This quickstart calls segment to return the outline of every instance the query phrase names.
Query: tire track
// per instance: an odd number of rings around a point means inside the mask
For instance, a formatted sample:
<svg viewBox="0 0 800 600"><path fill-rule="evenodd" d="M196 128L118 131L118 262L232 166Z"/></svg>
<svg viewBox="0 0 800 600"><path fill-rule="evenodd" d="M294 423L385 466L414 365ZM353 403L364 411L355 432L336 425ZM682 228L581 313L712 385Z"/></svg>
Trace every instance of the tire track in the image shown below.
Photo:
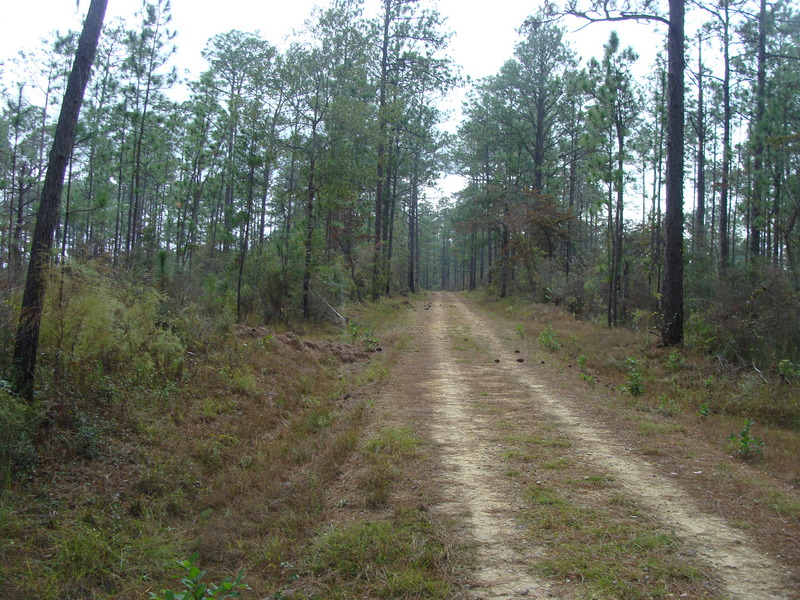
<svg viewBox="0 0 800 600"><path fill-rule="evenodd" d="M506 377L530 391L530 398L540 410L563 425L563 432L573 440L573 445L585 458L613 475L619 485L629 497L646 508L654 519L669 527L690 546L694 548L702 559L715 570L726 592L738 600L796 600L799 596L786 575L787 569L774 560L756 550L745 534L730 527L722 517L709 513L683 493L679 485L663 476L655 467L640 458L629 456L622 443L615 441L612 431L600 424L589 422L589 415L581 410L573 400L555 396L526 368L507 360L494 367ZM458 321L468 324L474 335L496 356L508 356L508 342L495 332L490 321L472 311L456 295L446 294L441 299L458 312ZM439 330L447 326L442 313L442 322L437 324ZM604 453L598 453L597 448L604 448Z"/></svg>
<svg viewBox="0 0 800 600"><path fill-rule="evenodd" d="M442 507L445 511L465 515L476 544L477 567L474 573L478 586L471 595L477 598L508 600L525 597L534 598L553 598L549 584L530 576L529 572L532 557L540 553L539 549L520 547L516 519L517 511L514 499L516 492L498 477L497 468L500 458L492 449L487 434L492 429L466 402L471 390L465 374L444 357L452 356L448 335L449 323L444 310L438 305L434 310L434 319L428 334L432 360L430 368L435 378L427 395L432 408L434 420L432 427L433 438L441 445L443 460L449 469L449 476L446 481L450 500Z"/></svg>

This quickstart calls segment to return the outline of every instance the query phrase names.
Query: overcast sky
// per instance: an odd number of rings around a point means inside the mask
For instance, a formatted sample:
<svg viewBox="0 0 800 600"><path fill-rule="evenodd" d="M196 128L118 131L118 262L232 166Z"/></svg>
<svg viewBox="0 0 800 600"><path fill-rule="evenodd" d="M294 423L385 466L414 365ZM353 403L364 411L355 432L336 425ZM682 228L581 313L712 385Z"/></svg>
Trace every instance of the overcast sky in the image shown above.
<svg viewBox="0 0 800 600"><path fill-rule="evenodd" d="M282 48L292 32L301 28L315 5L327 6L328 2L316 0L172 0L172 29L177 32L176 42L178 49L174 62L182 75L187 71L190 77L197 76L206 66L200 54L207 40L214 35L234 29L251 32L257 30L272 44ZM421 5L436 7L447 19L447 26L456 33L451 44L451 55L462 68L462 74L476 79L497 73L502 63L511 57L517 38L516 30L528 15L535 13L539 5L536 0L422 0ZM33 49L52 31L81 30L83 16L90 0L80 0L80 11L76 10L75 0L25 0L5 3L0 24L0 60L11 58L21 49ZM639 70L644 73L664 40L664 33L649 27L626 24L617 24L623 46L633 45L641 56ZM581 57L599 55L612 27L598 23L569 36ZM110 0L105 22L120 16L132 27L139 21L135 14L142 6L141 0ZM453 131L460 116L458 110L463 94L463 90L452 95L448 104L454 115L446 128ZM378 15L380 0L365 0L365 16ZM582 24L573 21L565 24L572 31Z"/></svg>
<svg viewBox="0 0 800 600"><path fill-rule="evenodd" d="M213 35L235 29L246 31L259 30L270 43L281 46L292 32L301 27L315 5L327 3L314 0L263 1L241 0L172 0L172 28L179 33L176 40L179 52L175 64L195 75L205 67L199 55L206 41ZM475 79L495 73L506 59L510 57L517 37L515 31L527 16L535 12L538 5L536 1L512 0L423 0L422 5L438 7L439 12L446 16L448 26L456 33L452 43L452 55L463 68L463 72ZM90 0L82 0L79 13L74 0L27 0L7 3L0 25L0 59L12 57L21 49L35 47L41 38L56 30L80 29L82 16ZM573 36L581 55L599 54L608 34L608 28L596 24ZM627 38L622 35L622 44L635 44L646 62L652 55L652 50L661 43L662 35L643 35L647 30L641 28ZM135 14L141 6L141 0L110 0L106 21L123 16L131 26L137 22ZM365 11L368 16L377 14L380 0L366 0Z"/></svg>

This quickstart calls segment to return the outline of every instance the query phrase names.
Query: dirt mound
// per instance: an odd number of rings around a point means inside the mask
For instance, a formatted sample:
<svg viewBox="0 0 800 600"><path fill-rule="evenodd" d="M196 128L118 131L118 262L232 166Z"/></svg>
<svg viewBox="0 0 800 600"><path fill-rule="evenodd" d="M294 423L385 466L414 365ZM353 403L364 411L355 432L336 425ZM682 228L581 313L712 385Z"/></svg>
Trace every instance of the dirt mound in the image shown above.
<svg viewBox="0 0 800 600"><path fill-rule="evenodd" d="M312 354L314 358L318 359L328 355L332 356L339 362L348 364L368 359L370 355L361 348L355 345L340 342L328 341L313 341L300 339L295 333L291 332L276 335L268 326L253 327L241 325L233 325L233 333L237 338L252 339L268 339L279 347L287 346L296 351Z"/></svg>

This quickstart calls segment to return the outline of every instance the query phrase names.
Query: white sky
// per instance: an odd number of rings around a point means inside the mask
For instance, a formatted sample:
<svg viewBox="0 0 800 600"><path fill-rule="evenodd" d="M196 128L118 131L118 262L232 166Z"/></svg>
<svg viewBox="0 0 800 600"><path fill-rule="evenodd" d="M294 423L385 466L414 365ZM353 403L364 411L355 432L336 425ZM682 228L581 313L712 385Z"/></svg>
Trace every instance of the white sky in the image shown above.
<svg viewBox="0 0 800 600"><path fill-rule="evenodd" d="M172 29L177 31L176 43L179 49L174 61L182 76L186 70L190 77L196 76L207 66L199 55L207 40L214 35L234 29L245 31L259 30L267 41L280 47L294 30L300 29L315 5L327 5L327 1L313 0L222 0L172 0ZM496 73L504 62L511 57L518 37L515 31L527 16L536 12L539 5L538 0L422 0L422 6L435 6L447 19L447 26L456 33L451 44L451 55L462 68L462 74L477 79ZM21 49L33 49L52 31L81 30L82 18L90 0L80 0L80 13L76 9L75 0L26 0L5 3L0 24L0 60L11 58ZM650 27L631 24L617 24L623 46L633 45L641 56L639 69L645 71L663 42L664 33ZM570 36L581 57L599 55L612 27L597 23ZM124 17L131 27L139 21L135 14L142 4L141 0L109 0L106 23L115 17ZM465 90L456 90L446 105L455 113L445 129L454 130L459 117L459 109ZM381 0L365 0L365 16L372 16L378 13ZM566 25L573 29L581 24L572 21ZM445 188L459 188L452 180Z"/></svg>
<svg viewBox="0 0 800 600"><path fill-rule="evenodd" d="M181 70L188 69L191 75L197 75L205 66L199 54L207 40L214 35L234 29L249 31L259 30L270 43L280 46L293 31L301 27L315 5L327 3L316 0L285 0L281 2L244 0L172 0L172 27L177 33L178 54L174 62ZM511 57L517 37L515 29L538 8L537 0L422 0L424 6L434 5L447 19L447 24L456 34L452 42L452 56L463 68L463 73L475 79L496 73L504 61ZM43 37L53 31L80 30L82 16L90 0L82 0L79 13L74 0L27 0L7 3L0 25L0 60L12 57L21 49L35 48ZM623 45L634 45L642 57L641 62L649 62L664 37L643 26L628 25L631 34L620 34ZM599 23L586 28L572 36L581 55L599 54L611 28ZM141 6L141 0L110 0L106 21L123 16L132 27L138 20L134 15ZM365 12L368 17L377 13L380 0L366 0Z"/></svg>

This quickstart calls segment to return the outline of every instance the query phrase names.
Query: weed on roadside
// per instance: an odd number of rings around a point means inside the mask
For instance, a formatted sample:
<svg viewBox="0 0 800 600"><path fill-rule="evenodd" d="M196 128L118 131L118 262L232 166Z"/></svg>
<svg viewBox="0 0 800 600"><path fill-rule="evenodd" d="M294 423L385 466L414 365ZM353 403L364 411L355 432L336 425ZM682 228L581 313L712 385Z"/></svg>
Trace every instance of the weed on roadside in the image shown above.
<svg viewBox="0 0 800 600"><path fill-rule="evenodd" d="M548 324L546 328L542 330L538 338L539 344L546 350L551 353L557 351L561 346L558 335L553 328L552 324Z"/></svg>
<svg viewBox="0 0 800 600"><path fill-rule="evenodd" d="M641 363L633 358L629 357L625 359L626 367L627 381L624 390L632 396L642 396L645 392L644 380L641 368Z"/></svg>
<svg viewBox="0 0 800 600"><path fill-rule="evenodd" d="M530 536L546 546L546 552L535 568L543 575L575 589L578 597L608 600L639 600L674 597L684 594L693 598L721 598L708 591L706 577L699 568L686 560L681 543L674 537L630 516L632 509L627 498L616 502L613 496L605 507L598 505L591 508L580 506L557 490L539 485L532 485L522 495L532 506L525 516Z"/></svg>
<svg viewBox="0 0 800 600"><path fill-rule="evenodd" d="M384 507L388 504L391 492L400 475L400 468L411 460L419 458L421 454L419 449L423 442L420 438L416 436L410 427L384 427L365 443L364 448L365 466L358 476L356 482L358 488L364 496L365 507L374 509Z"/></svg>
<svg viewBox="0 0 800 600"><path fill-rule="evenodd" d="M756 438L752 435L751 430L755 422L749 419L745 419L742 429L737 433L732 433L727 437L735 454L745 460L749 460L763 457L764 441Z"/></svg>
<svg viewBox="0 0 800 600"><path fill-rule="evenodd" d="M196 564L199 558L199 553L195 552L189 559L182 561L178 565L183 572L183 576L179 578L184 590L176 593L170 590L165 590L159 593L150 593L150 597L154 600L225 600L241 596L241 591L251 589L244 581L244 572L240 571L233 579L227 578L218 584L202 582L207 571L201 571Z"/></svg>

